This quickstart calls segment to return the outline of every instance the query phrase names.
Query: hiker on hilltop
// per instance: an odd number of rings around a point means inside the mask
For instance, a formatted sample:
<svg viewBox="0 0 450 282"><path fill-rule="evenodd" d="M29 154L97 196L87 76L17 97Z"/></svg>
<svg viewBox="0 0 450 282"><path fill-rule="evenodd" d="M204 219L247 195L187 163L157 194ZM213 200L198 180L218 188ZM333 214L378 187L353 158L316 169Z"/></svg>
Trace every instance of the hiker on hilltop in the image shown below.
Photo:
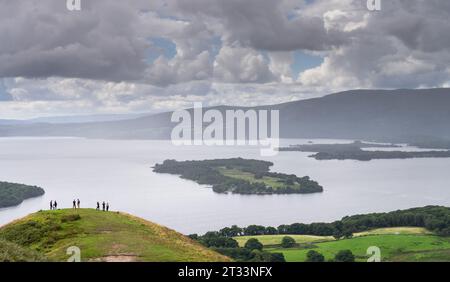
<svg viewBox="0 0 450 282"><path fill-rule="evenodd" d="M80 203L81 203L79 199L77 199L77 204L78 210L80 207Z"/></svg>
<svg viewBox="0 0 450 282"><path fill-rule="evenodd" d="M53 208L53 202L51 199L50 204L50 210L54 209Z"/></svg>
<svg viewBox="0 0 450 282"><path fill-rule="evenodd" d="M100 204L97 200L97 205L96 210L100 210Z"/></svg>
<svg viewBox="0 0 450 282"><path fill-rule="evenodd" d="M105 211L105 202L103 200L102 206L102 210Z"/></svg>
<svg viewBox="0 0 450 282"><path fill-rule="evenodd" d="M53 209L56 210L57 208L57 203L55 199L53 206Z"/></svg>
<svg viewBox="0 0 450 282"><path fill-rule="evenodd" d="M76 209L76 202L77 201L73 200L73 208Z"/></svg>
<svg viewBox="0 0 450 282"><path fill-rule="evenodd" d="M106 211L109 211L109 203L107 203L106 206Z"/></svg>

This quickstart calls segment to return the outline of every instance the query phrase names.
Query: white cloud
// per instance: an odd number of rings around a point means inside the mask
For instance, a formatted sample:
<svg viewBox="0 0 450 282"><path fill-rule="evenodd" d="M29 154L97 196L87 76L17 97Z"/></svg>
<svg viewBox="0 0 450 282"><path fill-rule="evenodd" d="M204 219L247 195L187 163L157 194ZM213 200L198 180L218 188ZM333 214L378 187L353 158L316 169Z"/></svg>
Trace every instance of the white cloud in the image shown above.
<svg viewBox="0 0 450 282"><path fill-rule="evenodd" d="M273 81L276 79L274 74L270 70L268 62L263 56L263 55L249 48L223 46L218 54L214 63L214 76L216 80L231 83L264 83Z"/></svg>

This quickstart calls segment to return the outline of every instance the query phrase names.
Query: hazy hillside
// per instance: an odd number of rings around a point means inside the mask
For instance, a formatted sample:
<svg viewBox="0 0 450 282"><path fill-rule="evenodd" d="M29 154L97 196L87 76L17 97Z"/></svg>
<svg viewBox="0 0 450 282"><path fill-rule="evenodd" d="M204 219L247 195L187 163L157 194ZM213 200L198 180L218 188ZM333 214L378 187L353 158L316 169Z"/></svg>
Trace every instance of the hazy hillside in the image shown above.
<svg viewBox="0 0 450 282"><path fill-rule="evenodd" d="M36 256L28 256L36 251L50 260L55 261L66 261L69 257L66 252L68 247L75 246L81 250L81 261L168 261L172 262L207 261L229 261L228 258L202 246L185 236L172 230L130 215L116 212L106 212L89 209L69 210L43 211L31 215L0 228L0 240L7 241L13 244L4 244L13 252L22 252L27 254L21 257L35 260ZM0 250L0 258L3 251Z"/></svg>
<svg viewBox="0 0 450 282"><path fill-rule="evenodd" d="M410 141L426 139L450 139L450 89L428 89L424 90L357 90L338 93L319 98L304 100L276 105L257 107L253 109L280 109L280 125L281 137L288 138L312 138L316 137L333 138L366 139L397 141ZM72 124L52 124L44 123L34 124L4 125L0 124L0 136L70 136L110 138L163 139L169 138L174 124L170 122L171 113L162 113L129 120ZM215 107L222 111L232 107Z"/></svg>
<svg viewBox="0 0 450 282"><path fill-rule="evenodd" d="M344 138L395 139L409 140L413 138L425 137L442 138L450 138L450 89L435 89L431 90L395 90L391 91L369 90L358 90L339 93L320 98L294 102L276 106L281 112L281 120L282 136L287 137L321 137Z"/></svg>

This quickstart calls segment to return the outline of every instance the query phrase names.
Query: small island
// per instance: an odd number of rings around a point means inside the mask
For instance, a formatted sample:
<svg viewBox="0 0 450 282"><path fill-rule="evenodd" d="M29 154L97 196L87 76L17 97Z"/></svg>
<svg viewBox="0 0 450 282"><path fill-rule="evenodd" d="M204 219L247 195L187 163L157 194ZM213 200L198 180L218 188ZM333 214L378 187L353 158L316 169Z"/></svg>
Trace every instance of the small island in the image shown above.
<svg viewBox="0 0 450 282"><path fill-rule="evenodd" d="M308 156L320 160L351 160L368 161L376 159L400 159L423 158L450 158L450 151L383 151L377 150L375 151L363 150L363 148L399 148L402 146L391 144L385 144L367 143L359 141L352 142L354 143L340 144L319 144L297 145L291 145L293 146L279 148L279 151L291 151L310 152L314 152L315 154Z"/></svg>
<svg viewBox="0 0 450 282"><path fill-rule="evenodd" d="M46 192L42 188L35 186L30 186L22 184L11 183L7 182L0 182L0 208L15 206L21 204L24 200L36 197L41 196Z"/></svg>
<svg viewBox="0 0 450 282"><path fill-rule="evenodd" d="M153 169L154 172L161 173L166 173L179 175L183 178L195 181L200 184L211 185L214 192L219 193L254 194L260 195L269 194L302 194L322 192L324 188L315 181L311 180L308 176L300 177L293 175L271 172L268 170L274 163L258 160L251 160L239 158L221 159L197 161L186 161L166 160L161 164L156 164Z"/></svg>

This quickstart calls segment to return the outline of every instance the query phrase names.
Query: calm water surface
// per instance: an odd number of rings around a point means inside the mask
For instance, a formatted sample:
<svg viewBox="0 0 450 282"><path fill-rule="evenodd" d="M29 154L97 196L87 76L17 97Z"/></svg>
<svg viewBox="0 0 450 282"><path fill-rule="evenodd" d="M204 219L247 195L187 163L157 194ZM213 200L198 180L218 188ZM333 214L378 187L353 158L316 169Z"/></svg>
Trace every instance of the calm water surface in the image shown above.
<svg viewBox="0 0 450 282"><path fill-rule="evenodd" d="M170 227L186 234L206 232L235 224L242 226L256 224L277 226L283 224L298 222L331 221L351 214L387 211L427 205L450 205L450 159L375 160L370 162L348 161L318 161L307 157L310 153L292 152L282 152L274 157L262 158L258 147L241 147L173 146L169 141L95 140L72 138L0 138L0 180L42 186L46 191L45 196L25 201L19 206L0 210L0 225L41 209L48 209L50 200L57 200L60 207L70 207L73 198L80 198L83 207L95 207L96 201L109 201L112 210L124 211ZM195 159L227 158L231 157L265 159L273 162L272 171L296 174L300 176L308 175L325 187L324 193L308 195L228 195L216 194L209 188L173 175L152 173L151 166L166 159L188 160ZM284 145L304 143L308 140L283 140ZM344 140L327 140L326 142L347 142ZM325 140L312 140L321 143Z"/></svg>

